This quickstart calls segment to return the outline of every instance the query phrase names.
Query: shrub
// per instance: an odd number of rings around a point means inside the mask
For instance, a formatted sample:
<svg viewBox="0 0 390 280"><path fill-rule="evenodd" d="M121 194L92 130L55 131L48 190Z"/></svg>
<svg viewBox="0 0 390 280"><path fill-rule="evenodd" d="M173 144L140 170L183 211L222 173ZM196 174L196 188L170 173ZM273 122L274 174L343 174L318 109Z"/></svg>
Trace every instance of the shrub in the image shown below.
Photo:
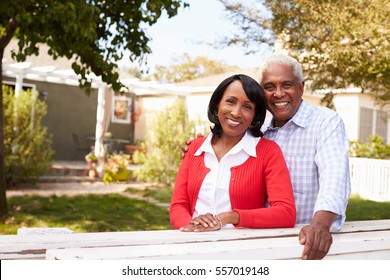
<svg viewBox="0 0 390 280"><path fill-rule="evenodd" d="M141 143L140 145L141 149L134 152L132 156L132 161L134 164L138 164L140 165L145 163L146 157L145 152L144 152L146 148L145 147L145 143Z"/></svg>
<svg viewBox="0 0 390 280"><path fill-rule="evenodd" d="M145 140L145 147L146 149L142 158L143 164L141 168L135 171L134 174L138 180L155 183L160 183L168 185L174 183L182 157L181 147L191 136L191 129L195 126L188 120L185 103L182 98L178 98L175 103L158 114L156 118L151 121ZM141 158L138 154L137 157Z"/></svg>
<svg viewBox="0 0 390 280"><path fill-rule="evenodd" d="M390 159L390 145L386 145L381 137L377 135L372 135L368 137L366 144L359 140L355 141L351 141L350 144L349 155L352 157L370 158L379 159Z"/></svg>
<svg viewBox="0 0 390 280"><path fill-rule="evenodd" d="M42 118L46 115L47 109L46 103L37 99L35 93L30 91L21 91L18 98L16 98L13 89L3 85L4 100L3 98L4 114L4 134L6 177L6 184L11 185L21 181L29 181L34 182L48 171L51 166L54 153L51 146L52 142L52 136L48 133L47 128L41 125Z"/></svg>

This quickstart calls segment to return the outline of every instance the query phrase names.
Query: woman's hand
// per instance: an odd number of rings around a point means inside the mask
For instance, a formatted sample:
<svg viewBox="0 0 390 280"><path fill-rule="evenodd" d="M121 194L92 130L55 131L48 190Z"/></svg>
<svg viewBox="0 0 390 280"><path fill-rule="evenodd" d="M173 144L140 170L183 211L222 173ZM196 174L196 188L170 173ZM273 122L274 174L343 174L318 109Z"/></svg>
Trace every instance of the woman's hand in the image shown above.
<svg viewBox="0 0 390 280"><path fill-rule="evenodd" d="M192 219L190 223L186 226L180 228L180 231L187 232L200 232L213 231L220 230L223 226L222 222L218 217L213 215L209 213L202 215L200 215Z"/></svg>

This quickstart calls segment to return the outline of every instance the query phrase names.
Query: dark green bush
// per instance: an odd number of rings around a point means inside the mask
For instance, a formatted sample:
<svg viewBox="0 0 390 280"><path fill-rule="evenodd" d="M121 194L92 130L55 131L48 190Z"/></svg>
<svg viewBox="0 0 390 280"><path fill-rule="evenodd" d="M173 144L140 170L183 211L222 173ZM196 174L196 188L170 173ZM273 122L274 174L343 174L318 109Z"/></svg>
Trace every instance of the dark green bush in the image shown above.
<svg viewBox="0 0 390 280"><path fill-rule="evenodd" d="M13 89L3 85L4 100L3 98L4 108L4 134L5 154L6 176L6 183L8 186L22 181L29 181L34 182L48 171L51 165L54 153L51 146L52 142L52 136L48 133L47 128L41 125L41 119L45 116L47 111L45 103L37 99L35 93L30 91L21 91L16 99Z"/></svg>

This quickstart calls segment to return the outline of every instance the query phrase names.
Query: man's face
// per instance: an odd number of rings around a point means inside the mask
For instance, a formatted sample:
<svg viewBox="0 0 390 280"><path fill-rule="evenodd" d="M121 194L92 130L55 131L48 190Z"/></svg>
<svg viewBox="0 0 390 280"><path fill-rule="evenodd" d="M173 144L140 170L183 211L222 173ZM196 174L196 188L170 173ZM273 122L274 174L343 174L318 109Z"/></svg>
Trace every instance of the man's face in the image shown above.
<svg viewBox="0 0 390 280"><path fill-rule="evenodd" d="M274 118L274 127L281 127L291 119L295 114L297 112L301 102L304 88L304 82L299 82L297 78L293 73L293 71L289 66L278 64L273 64L263 72L261 84L264 90L265 97L267 102L267 108L272 114Z"/></svg>

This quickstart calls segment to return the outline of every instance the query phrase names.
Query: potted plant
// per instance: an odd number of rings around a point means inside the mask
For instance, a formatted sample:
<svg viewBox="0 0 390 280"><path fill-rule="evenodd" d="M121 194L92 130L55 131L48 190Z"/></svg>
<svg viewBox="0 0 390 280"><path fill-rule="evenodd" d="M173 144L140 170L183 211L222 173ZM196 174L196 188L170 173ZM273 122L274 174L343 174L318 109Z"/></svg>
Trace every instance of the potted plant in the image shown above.
<svg viewBox="0 0 390 280"><path fill-rule="evenodd" d="M122 181L127 182L129 181L131 176L131 171L127 168L130 163L130 155L126 154L112 154L107 158L107 162L105 166L104 171L103 182L106 183L114 182L118 182Z"/></svg>
<svg viewBox="0 0 390 280"><path fill-rule="evenodd" d="M88 175L90 178L94 178L98 177L98 174L96 168L98 160L96 155L92 152L91 152L85 156L85 159L88 165Z"/></svg>

